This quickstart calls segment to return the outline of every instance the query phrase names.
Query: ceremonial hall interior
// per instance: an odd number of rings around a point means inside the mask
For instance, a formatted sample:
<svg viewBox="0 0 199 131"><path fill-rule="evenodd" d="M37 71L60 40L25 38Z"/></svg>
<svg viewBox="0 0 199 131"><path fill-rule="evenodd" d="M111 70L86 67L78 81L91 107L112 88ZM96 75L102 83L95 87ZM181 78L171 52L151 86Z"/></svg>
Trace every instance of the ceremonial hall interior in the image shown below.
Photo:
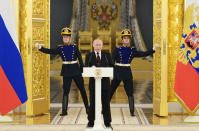
<svg viewBox="0 0 199 131"><path fill-rule="evenodd" d="M97 37L103 41L103 50L112 54L115 47L121 46L122 40L120 35L122 30L128 27L132 32L132 40L133 44L138 51L146 51L153 48L154 44L159 44L154 54L146 57L139 57L134 58L130 65L133 76L133 91L135 106L135 116L130 116L128 98L125 92L123 82L121 82L114 95L110 103L112 120L111 124L114 131L164 131L168 130L177 131L199 130L199 119L192 120L189 116L198 117L198 112L190 114L178 100L175 94L174 89L176 66L178 55L178 50L180 49L183 30L185 4L187 0L10 0L12 9L15 16L16 23L17 35L19 42L19 47L22 59L28 99L24 104L18 107L4 116L0 116L0 131L23 131L27 130L32 131L50 131L54 130L61 131L82 131L86 130L88 121L86 112L80 92L73 80L69 95L68 115L64 116L60 116L62 110L63 84L62 76L60 76L62 65L62 59L57 55L48 55L40 52L35 45L37 42L47 48L55 48L62 43L61 29L68 26L72 31L71 40L77 44L82 56L83 62L85 62L86 54L93 51L93 42ZM89 96L89 78L83 77L87 96Z"/></svg>

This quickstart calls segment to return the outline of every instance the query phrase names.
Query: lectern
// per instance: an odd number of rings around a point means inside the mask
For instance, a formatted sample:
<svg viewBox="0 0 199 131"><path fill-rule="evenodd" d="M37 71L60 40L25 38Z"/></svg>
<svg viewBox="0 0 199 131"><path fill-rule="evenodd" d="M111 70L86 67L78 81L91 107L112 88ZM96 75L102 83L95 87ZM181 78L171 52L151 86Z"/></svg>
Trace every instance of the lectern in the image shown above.
<svg viewBox="0 0 199 131"><path fill-rule="evenodd" d="M109 77L113 78L113 68L111 67L84 67L83 70L83 77L94 77L95 79L95 116L94 127L92 128L86 128L85 131L112 131L112 129L110 128L105 128L102 126L101 113L102 108L101 103L101 81L102 77Z"/></svg>

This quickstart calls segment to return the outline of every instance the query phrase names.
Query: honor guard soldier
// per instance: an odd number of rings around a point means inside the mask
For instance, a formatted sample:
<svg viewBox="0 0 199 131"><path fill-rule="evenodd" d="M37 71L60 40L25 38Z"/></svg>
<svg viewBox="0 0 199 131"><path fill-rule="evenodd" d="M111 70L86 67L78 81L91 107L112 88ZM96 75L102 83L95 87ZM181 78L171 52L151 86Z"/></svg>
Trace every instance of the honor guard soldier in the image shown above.
<svg viewBox="0 0 199 131"><path fill-rule="evenodd" d="M39 44L38 43L34 46L38 47L41 52L48 54L59 54L61 57L63 61L62 69L61 72L61 76L63 76L63 94L62 109L62 113L59 115L63 116L67 115L68 101L68 97L70 90L72 79L74 80L77 86L80 91L86 110L87 115L88 113L88 101L86 93L84 86L84 82L81 73L82 75L83 67L83 63L81 54L78 49L77 45L71 43L70 41L72 33L71 29L66 27L67 28L63 28L61 34L63 38L63 43L65 44L60 45L55 49L48 49L43 47ZM79 60L79 64L78 65L77 59Z"/></svg>
<svg viewBox="0 0 199 131"><path fill-rule="evenodd" d="M113 63L115 63L114 72L114 77L111 83L111 91L110 98L111 98L118 87L121 81L123 81L126 94L128 96L129 106L131 116L134 116L134 107L133 88L133 81L132 72L130 66L130 64L134 57L144 57L153 54L155 51L156 46L152 49L149 50L145 52L137 51L134 47L130 47L130 43L132 35L130 30L128 29L123 29L121 33L122 42L122 46L116 47L113 52L112 57Z"/></svg>

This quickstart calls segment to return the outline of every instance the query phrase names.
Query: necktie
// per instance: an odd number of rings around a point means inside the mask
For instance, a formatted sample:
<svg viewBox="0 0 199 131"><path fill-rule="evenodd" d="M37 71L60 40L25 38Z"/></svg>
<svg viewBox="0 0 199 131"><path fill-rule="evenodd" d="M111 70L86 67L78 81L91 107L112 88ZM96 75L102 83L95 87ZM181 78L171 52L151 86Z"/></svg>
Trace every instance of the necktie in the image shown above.
<svg viewBox="0 0 199 131"><path fill-rule="evenodd" d="M101 60L100 59L99 52L97 52L97 63L100 63Z"/></svg>

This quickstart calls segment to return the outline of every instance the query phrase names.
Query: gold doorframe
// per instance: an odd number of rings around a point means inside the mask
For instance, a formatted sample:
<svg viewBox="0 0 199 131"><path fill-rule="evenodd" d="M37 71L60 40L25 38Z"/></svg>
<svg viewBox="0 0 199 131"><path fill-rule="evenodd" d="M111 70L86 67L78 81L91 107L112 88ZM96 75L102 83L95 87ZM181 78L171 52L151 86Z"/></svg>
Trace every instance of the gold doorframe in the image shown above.
<svg viewBox="0 0 199 131"><path fill-rule="evenodd" d="M26 105L26 111L27 115L34 115L46 112L50 109L50 61L49 56L40 53L34 48L34 44L38 42L45 45L45 47L50 47L50 16L49 18L50 10L50 0L17 0L17 8L18 16L17 14L18 35L23 63L27 89L29 98ZM172 101L176 101L173 91L173 86L174 80L177 55L176 53L180 44L182 29L183 8L184 0L153 0L154 10L154 37L154 44L158 42L161 46L157 50L154 56L154 95L153 100L154 110L154 114L158 114L160 116L168 116L168 102Z"/></svg>
<svg viewBox="0 0 199 131"><path fill-rule="evenodd" d="M18 16L18 21L17 25L19 26L18 34L19 38L20 48L23 64L25 77L26 85L28 96L28 100L26 103L26 115L31 116L46 113L49 111L50 107L50 56L40 53L36 47L34 46L37 42L44 45L46 47L50 47L50 0L18 0L18 9L20 10Z"/></svg>
<svg viewBox="0 0 199 131"><path fill-rule="evenodd" d="M153 106L153 113L158 115L161 116L168 116L168 102L176 102L176 98L174 96L174 88L175 74L177 58L177 50L179 49L182 32L183 18L183 8L184 0L154 0L153 2L154 8L153 19L154 31L153 42L154 44L158 43L160 44L160 48L158 48L154 56L154 73Z"/></svg>
<svg viewBox="0 0 199 131"><path fill-rule="evenodd" d="M153 43L158 43L160 44L160 48L157 49L155 54L154 57L154 66L153 64L154 72L153 101L153 113L162 116L167 116L168 114L167 92L168 91L167 87L168 81L167 82L168 75L167 70L168 72L168 61L167 57L168 55L167 51L168 35L168 29L167 31L168 25L168 0L154 0L154 37Z"/></svg>

